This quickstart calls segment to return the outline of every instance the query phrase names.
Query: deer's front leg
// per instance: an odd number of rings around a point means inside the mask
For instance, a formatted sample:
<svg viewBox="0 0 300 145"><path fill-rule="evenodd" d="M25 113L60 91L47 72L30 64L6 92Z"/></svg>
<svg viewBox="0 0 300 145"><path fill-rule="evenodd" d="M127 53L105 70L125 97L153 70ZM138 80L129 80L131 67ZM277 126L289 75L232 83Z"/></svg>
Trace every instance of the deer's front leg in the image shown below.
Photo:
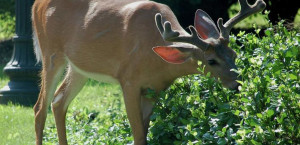
<svg viewBox="0 0 300 145"><path fill-rule="evenodd" d="M143 113L141 105L141 96L140 87L133 86L128 84L123 86L122 85L123 90L125 106L126 108L127 114L131 127L133 133L134 141L134 145L146 145L146 132L144 128Z"/></svg>
<svg viewBox="0 0 300 145"><path fill-rule="evenodd" d="M150 117L152 114L154 105L153 105L155 100L153 99L148 98L144 97L142 97L141 100L141 105L143 113L143 117L144 127L145 135L147 136L149 125L150 121Z"/></svg>

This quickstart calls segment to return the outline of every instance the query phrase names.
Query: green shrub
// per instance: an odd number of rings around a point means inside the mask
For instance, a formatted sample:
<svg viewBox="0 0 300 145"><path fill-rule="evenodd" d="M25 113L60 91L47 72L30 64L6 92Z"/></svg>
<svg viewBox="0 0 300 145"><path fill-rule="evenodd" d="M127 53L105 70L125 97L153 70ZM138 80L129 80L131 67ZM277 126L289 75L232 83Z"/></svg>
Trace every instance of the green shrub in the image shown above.
<svg viewBox="0 0 300 145"><path fill-rule="evenodd" d="M14 0L0 0L0 40L9 38L13 36L15 31L15 13L14 4Z"/></svg>
<svg viewBox="0 0 300 145"><path fill-rule="evenodd" d="M300 55L300 33L293 31L288 31L280 22L277 26L266 29L264 37L260 37L255 34L246 34L242 31L236 36L231 37L231 47L236 50L239 55L237 62L239 68L237 71L242 77L240 92L234 92L223 88L219 83L214 81L214 79L203 76L189 76L178 79L166 92L162 94L155 108L152 118L152 126L150 129L150 144L253 144L295 144L300 142L300 128L299 124L300 120L300 83L299 79L300 69L300 63L299 59ZM255 31L259 33L259 28Z"/></svg>
<svg viewBox="0 0 300 145"><path fill-rule="evenodd" d="M15 13L15 9L14 4L15 4L15 0L0 0L0 12L1 14L7 12L11 13L13 15Z"/></svg>

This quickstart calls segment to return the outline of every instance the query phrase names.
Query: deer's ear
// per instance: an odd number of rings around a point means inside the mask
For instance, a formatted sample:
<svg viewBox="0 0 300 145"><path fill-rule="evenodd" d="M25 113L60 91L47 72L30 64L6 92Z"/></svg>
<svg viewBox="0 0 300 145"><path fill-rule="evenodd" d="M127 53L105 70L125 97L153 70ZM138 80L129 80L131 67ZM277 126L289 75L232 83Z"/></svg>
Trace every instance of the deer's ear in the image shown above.
<svg viewBox="0 0 300 145"><path fill-rule="evenodd" d="M178 47L172 46L158 46L153 48L153 51L158 55L164 60L170 63L177 64L181 64L187 61L192 55L192 53L193 49L187 48Z"/></svg>
<svg viewBox="0 0 300 145"><path fill-rule="evenodd" d="M215 24L211 18L207 13L200 9L198 9L195 15L194 25L198 33L201 37L202 39L213 38L218 39L220 35L218 30Z"/></svg>

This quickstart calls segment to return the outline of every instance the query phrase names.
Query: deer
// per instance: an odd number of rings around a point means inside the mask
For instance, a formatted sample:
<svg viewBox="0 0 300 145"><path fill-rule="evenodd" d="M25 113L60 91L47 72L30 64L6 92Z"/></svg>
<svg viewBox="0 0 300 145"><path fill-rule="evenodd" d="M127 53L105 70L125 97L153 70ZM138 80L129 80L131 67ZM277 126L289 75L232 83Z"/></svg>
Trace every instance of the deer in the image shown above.
<svg viewBox="0 0 300 145"><path fill-rule="evenodd" d="M66 114L70 103L84 86L88 79L93 79L98 81L119 84L122 89L126 112L131 127L135 145L143 145L147 143L147 133L155 99L144 97L146 88L159 92L168 88L176 78L191 74L201 74L197 71L199 60L205 68L205 73L211 72L212 77L219 78L224 86L230 89L236 89L239 85L238 81L239 75L231 69L237 69L235 62L237 55L233 49L228 46L230 32L233 26L245 18L264 9L266 4L261 0L257 0L255 4L250 5L246 0L239 0L241 7L240 12L224 24L223 19L219 18L216 25L207 13L200 9L195 12L194 26L188 27L190 33L181 27L175 15L168 6L156 2L145 0L35 0L32 9L32 17L34 48L37 61L42 63L41 78L41 86L38 99L34 107L36 144L41 145L48 109L51 105L56 125L59 144L67 145L66 128ZM59 81L63 77L62 84L58 86Z"/></svg>

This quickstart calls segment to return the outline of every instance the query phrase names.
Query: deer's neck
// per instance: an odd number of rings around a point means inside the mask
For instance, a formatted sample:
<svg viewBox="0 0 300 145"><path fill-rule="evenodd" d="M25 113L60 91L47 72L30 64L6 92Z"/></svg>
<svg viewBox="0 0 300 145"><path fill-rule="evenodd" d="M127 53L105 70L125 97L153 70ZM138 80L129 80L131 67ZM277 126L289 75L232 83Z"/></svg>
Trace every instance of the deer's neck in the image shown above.
<svg viewBox="0 0 300 145"><path fill-rule="evenodd" d="M197 61L196 61L192 59L182 64L170 64L169 66L169 70L168 68L171 77L175 80L177 78L188 75L195 74L199 74L199 71L196 69L198 68Z"/></svg>

